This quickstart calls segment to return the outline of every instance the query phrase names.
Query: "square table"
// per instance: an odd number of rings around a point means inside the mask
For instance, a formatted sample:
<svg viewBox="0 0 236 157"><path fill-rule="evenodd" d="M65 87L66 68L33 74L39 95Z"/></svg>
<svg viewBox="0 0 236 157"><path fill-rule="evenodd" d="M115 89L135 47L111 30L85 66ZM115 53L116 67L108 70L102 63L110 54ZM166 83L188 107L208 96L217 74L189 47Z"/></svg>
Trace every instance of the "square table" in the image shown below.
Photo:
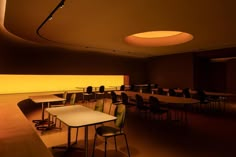
<svg viewBox="0 0 236 157"><path fill-rule="evenodd" d="M46 111L50 114L55 116L68 127L68 135L67 148L68 150L71 146L71 128L74 128L85 127L85 157L89 156L88 155L88 126L93 125L94 125L110 121L116 120L116 117L102 112L96 111L81 105L74 105L72 106L68 106L56 108L47 108Z"/></svg>
<svg viewBox="0 0 236 157"><path fill-rule="evenodd" d="M35 127L36 125L37 127L37 129L49 129L50 127L50 119L46 120L44 117L45 103L47 103L49 109L50 105L50 102L54 102L63 101L66 99L64 98L62 98L55 95L35 95L37 96L32 96L28 97L34 102L37 103L41 103L42 105L42 112L41 116L42 114L41 120L34 120L32 121L36 123ZM44 123L47 122L48 122L48 126L38 126Z"/></svg>

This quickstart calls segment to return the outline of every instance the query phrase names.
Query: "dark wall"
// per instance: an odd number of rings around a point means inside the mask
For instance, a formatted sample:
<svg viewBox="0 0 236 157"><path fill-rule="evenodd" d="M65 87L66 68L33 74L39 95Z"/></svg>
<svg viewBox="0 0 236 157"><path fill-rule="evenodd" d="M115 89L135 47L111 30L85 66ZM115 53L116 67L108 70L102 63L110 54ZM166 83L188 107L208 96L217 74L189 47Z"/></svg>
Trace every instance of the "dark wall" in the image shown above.
<svg viewBox="0 0 236 157"><path fill-rule="evenodd" d="M226 65L227 69L226 74L227 72L227 86L226 84L227 88L227 91L230 92L236 93L236 61L235 59L233 60L228 61Z"/></svg>
<svg viewBox="0 0 236 157"><path fill-rule="evenodd" d="M227 79L226 70L227 70L226 63L224 62L211 62L209 58L195 56L194 63L194 88L197 89L202 89L210 91L223 92L225 92L227 89L226 84Z"/></svg>
<svg viewBox="0 0 236 157"><path fill-rule="evenodd" d="M228 61L226 65L227 69L226 73L227 79L227 85L226 83L227 88L227 92L230 92L236 94L236 61L235 59L233 60ZM236 97L235 96L230 98L228 98L232 101L236 101Z"/></svg>
<svg viewBox="0 0 236 157"><path fill-rule="evenodd" d="M213 62L209 59L213 58L217 58L234 57L236 56L235 52L236 48L225 48L227 49L214 50L202 52L195 53L194 56L194 87L198 89L200 88L203 89L211 91L228 92L235 92L236 87L235 80L236 76L235 75L236 67L235 60L231 60L229 61L225 60L224 62Z"/></svg>
<svg viewBox="0 0 236 157"><path fill-rule="evenodd" d="M187 87L192 88L193 86L193 57L192 53L182 53L184 54L179 54L163 56L153 58L147 63L147 67L149 70L149 81L153 83L157 83L160 86L164 88L185 88Z"/></svg>
<svg viewBox="0 0 236 157"><path fill-rule="evenodd" d="M209 90L211 91L222 92L226 92L226 77L227 79L226 70L226 63L224 62L215 62L217 63L212 62L211 64L210 62L209 73Z"/></svg>
<svg viewBox="0 0 236 157"><path fill-rule="evenodd" d="M194 56L194 70L193 68L194 72L194 89L205 89L205 90L209 89L209 65L210 63L208 58L205 58Z"/></svg>

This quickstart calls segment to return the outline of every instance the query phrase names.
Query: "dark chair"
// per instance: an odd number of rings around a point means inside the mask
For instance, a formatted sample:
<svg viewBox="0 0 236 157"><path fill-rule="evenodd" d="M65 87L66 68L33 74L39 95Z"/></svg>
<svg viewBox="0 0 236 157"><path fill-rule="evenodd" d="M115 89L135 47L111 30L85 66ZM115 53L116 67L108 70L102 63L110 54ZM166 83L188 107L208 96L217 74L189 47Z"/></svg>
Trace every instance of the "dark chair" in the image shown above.
<svg viewBox="0 0 236 157"><path fill-rule="evenodd" d="M103 85L99 87L99 91L97 92L95 92L95 99L103 97L101 98L104 98L105 92L105 85L104 87Z"/></svg>
<svg viewBox="0 0 236 157"><path fill-rule="evenodd" d="M129 91L135 91L135 86L136 85L132 84L131 83Z"/></svg>
<svg viewBox="0 0 236 157"><path fill-rule="evenodd" d="M94 157L95 146L97 137L98 135L102 137L104 137L105 141L105 149L104 156L106 157L107 147L107 139L111 137L114 137L115 143L115 148L117 152L117 150L116 137L122 135L125 137L126 147L127 147L128 157L130 157L130 153L129 149L126 135L123 130L125 122L126 106L123 104L119 104L118 106L117 104L114 114L117 118L115 121L115 127L109 126L107 126L103 125L97 128L96 127L96 132L95 134L93 148L92 157Z"/></svg>
<svg viewBox="0 0 236 157"><path fill-rule="evenodd" d="M88 101L92 98L93 94L93 90L92 86L88 86L86 89L86 92L81 93L83 94L83 100L84 102L87 96L87 101Z"/></svg>
<svg viewBox="0 0 236 157"><path fill-rule="evenodd" d="M145 102L144 101L142 96L138 94L135 95L136 101L136 106L139 111L144 111L145 113L145 118L147 115L147 111L148 113L149 108Z"/></svg>
<svg viewBox="0 0 236 157"><path fill-rule="evenodd" d="M130 107L134 104L130 103L130 101L128 95L126 93L122 92L121 95L121 99L122 103L128 107Z"/></svg>
<svg viewBox="0 0 236 157"><path fill-rule="evenodd" d="M154 88L158 88L159 85L158 84L154 84L153 87Z"/></svg>
<svg viewBox="0 0 236 157"><path fill-rule="evenodd" d="M203 90L197 90L197 99L200 101L199 106L199 110L201 111L205 111L206 108L208 110L210 102L211 101L209 101L207 96Z"/></svg>
<svg viewBox="0 0 236 157"><path fill-rule="evenodd" d="M121 94L121 100L124 105L128 105L129 103L129 99L127 94L123 92Z"/></svg>
<svg viewBox="0 0 236 157"><path fill-rule="evenodd" d="M163 89L164 88L160 88L160 86L157 91L157 94L161 95L165 95L165 93Z"/></svg>
<svg viewBox="0 0 236 157"><path fill-rule="evenodd" d="M153 97L155 96L151 96L149 97L149 101L150 107L149 105L150 113L151 113L155 116L156 115L158 115L158 119L162 119L162 115L166 114L166 118L167 120L169 116L168 111L169 113L168 109L162 109L160 105L160 103L158 99L159 98Z"/></svg>
<svg viewBox="0 0 236 157"><path fill-rule="evenodd" d="M118 100L117 94L113 91L111 91L111 97L112 101L110 105L109 113L110 113L112 105L117 105L122 103L122 101Z"/></svg>
<svg viewBox="0 0 236 157"><path fill-rule="evenodd" d="M170 88L168 91L169 96L177 96L177 94L174 89Z"/></svg>
<svg viewBox="0 0 236 157"><path fill-rule="evenodd" d="M121 85L120 87L120 91L125 91L125 85Z"/></svg>
<svg viewBox="0 0 236 157"><path fill-rule="evenodd" d="M186 98L191 98L191 95L189 91L189 88L185 88L184 90L183 88L183 96Z"/></svg>
<svg viewBox="0 0 236 157"><path fill-rule="evenodd" d="M152 93L152 87L150 83L148 84L147 85L147 86L145 90L144 89L144 93Z"/></svg>

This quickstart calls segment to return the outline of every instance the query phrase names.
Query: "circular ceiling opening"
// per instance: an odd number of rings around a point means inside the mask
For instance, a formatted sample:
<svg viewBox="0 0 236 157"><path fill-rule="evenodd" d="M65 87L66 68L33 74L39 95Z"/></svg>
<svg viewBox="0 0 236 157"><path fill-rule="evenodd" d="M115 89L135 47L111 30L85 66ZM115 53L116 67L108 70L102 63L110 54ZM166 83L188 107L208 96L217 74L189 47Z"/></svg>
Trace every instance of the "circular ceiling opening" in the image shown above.
<svg viewBox="0 0 236 157"><path fill-rule="evenodd" d="M141 46L152 47L167 46L181 44L189 41L193 39L193 37L191 34L183 32L177 31L151 31L149 32L144 32L131 35L126 37L125 40L128 43L132 45Z"/></svg>

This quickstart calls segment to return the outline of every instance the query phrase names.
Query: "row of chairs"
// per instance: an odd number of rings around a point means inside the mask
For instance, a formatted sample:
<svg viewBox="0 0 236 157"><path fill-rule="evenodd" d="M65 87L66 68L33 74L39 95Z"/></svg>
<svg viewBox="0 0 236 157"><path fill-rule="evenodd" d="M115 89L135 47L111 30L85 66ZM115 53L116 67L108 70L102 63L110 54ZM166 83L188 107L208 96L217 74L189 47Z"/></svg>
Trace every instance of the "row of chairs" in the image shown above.
<svg viewBox="0 0 236 157"><path fill-rule="evenodd" d="M177 96L182 97L182 96L187 98L191 98L191 95L189 91L189 88L185 88L181 90L183 91L181 93L177 93L174 88L167 89L169 90L167 92L162 89L164 88L158 88L157 92L155 93L161 95L162 95Z"/></svg>
<svg viewBox="0 0 236 157"><path fill-rule="evenodd" d="M82 93L83 95L83 99L85 102L86 98L88 102L93 96L94 95L95 95L95 99L97 99L98 95L100 98L101 96L104 97L105 93L105 86L101 85L103 86L100 86L98 91L93 92L93 87L92 86L88 86L86 89L86 91Z"/></svg>
<svg viewBox="0 0 236 157"><path fill-rule="evenodd" d="M162 115L167 114L167 118L169 116L168 109L166 108L164 109L161 105L159 101L156 97L150 96L149 100L147 101L143 100L142 96L138 94L136 94L135 99L135 104L136 108L140 111L144 111L146 116L148 111L149 111L153 114L151 115L158 115L158 116L161 120L162 116ZM122 103L123 104L128 107L133 106L134 106L134 104L130 102L128 95L126 93L122 92L121 95L120 99L119 99L114 91L112 91L111 94L112 104L114 105L118 105Z"/></svg>
<svg viewBox="0 0 236 157"><path fill-rule="evenodd" d="M148 101L147 99L146 102L141 95L137 94L135 95L136 101L136 106L139 111L144 111L145 113L145 117L147 117L147 113L150 112L155 119L156 116L155 115L159 116L158 117L158 119L162 119L162 117L165 113L166 115L166 119L170 118L169 117L169 112L168 108L161 106L161 104L158 99L159 98L153 97L155 96L150 96Z"/></svg>

